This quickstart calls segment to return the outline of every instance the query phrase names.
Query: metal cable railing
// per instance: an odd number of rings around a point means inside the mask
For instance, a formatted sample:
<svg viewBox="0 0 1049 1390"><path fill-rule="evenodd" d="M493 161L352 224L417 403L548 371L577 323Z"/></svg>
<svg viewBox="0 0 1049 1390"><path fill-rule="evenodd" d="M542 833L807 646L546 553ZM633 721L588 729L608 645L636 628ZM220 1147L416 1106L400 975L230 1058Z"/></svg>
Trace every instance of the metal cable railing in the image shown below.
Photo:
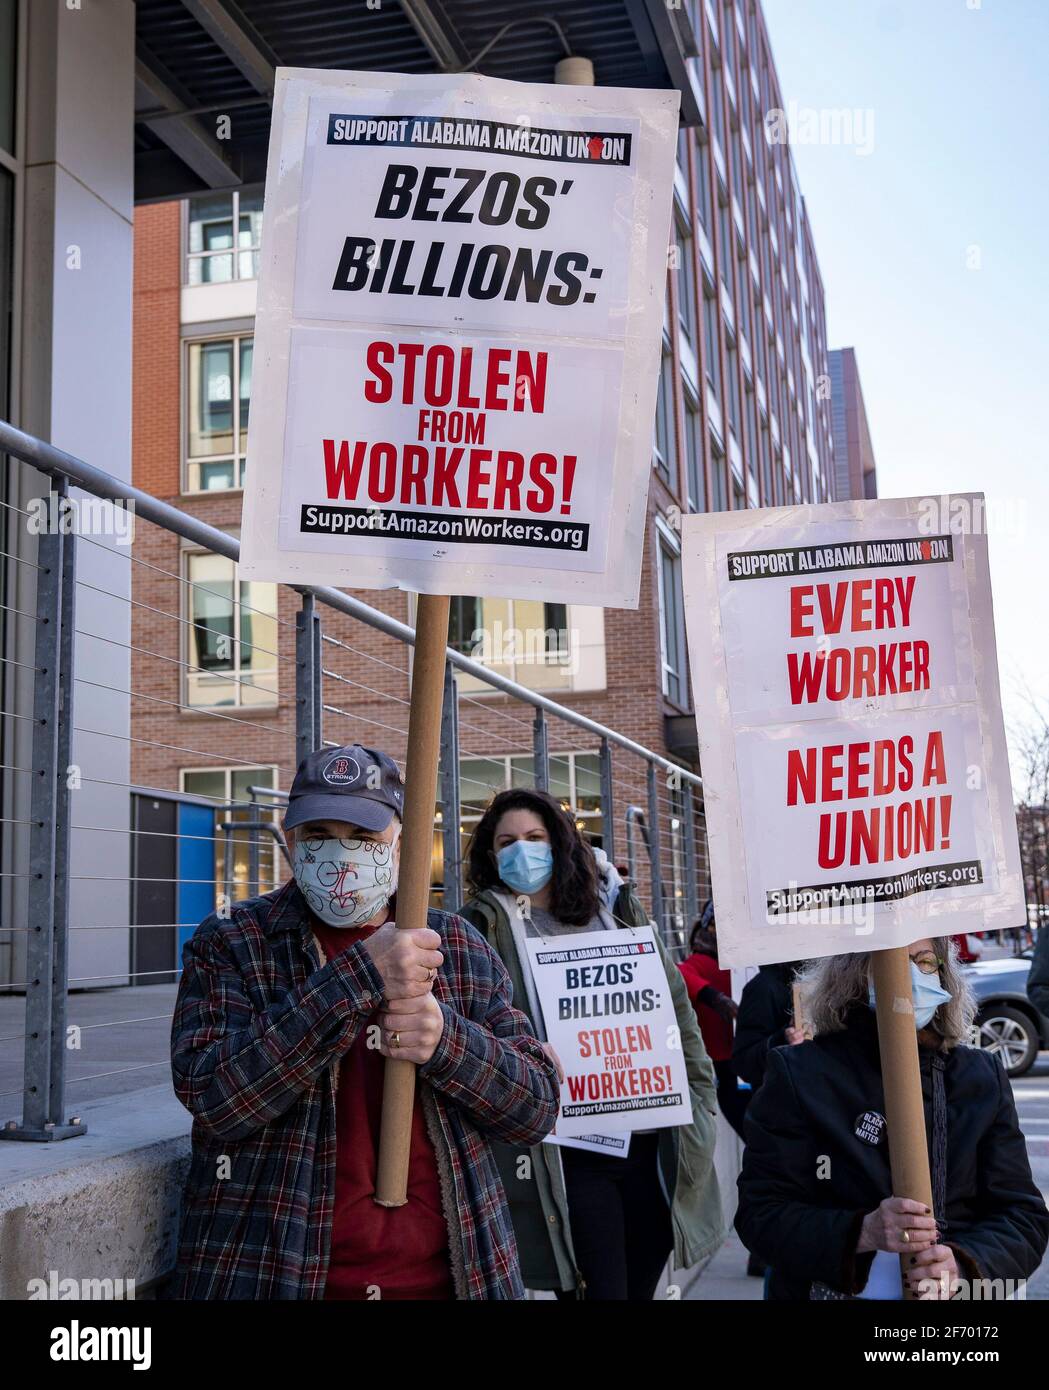
<svg viewBox="0 0 1049 1390"><path fill-rule="evenodd" d="M22 1096L22 1117L7 1137L66 1138L84 1127L64 1116L67 1086L82 1098L99 1083L151 1085L167 1071L167 1035L183 944L204 916L279 886L290 873L279 824L294 768L308 750L354 742L383 747L403 770L411 694L412 626L341 590L317 586L255 586L236 579L237 539L198 518L0 421L0 448L51 478L61 497L74 487L134 510L134 547L124 550L86 536L39 534L36 551L8 557L36 583L5 592L2 611L19 638L0 655L7 677L3 705L22 734L4 744L0 882L0 1097ZM450 645L447 650L438 801L434 815L433 901L455 911L464 902L464 857L471 830L494 792L516 786L541 786L572 812L580 829L632 882L672 951L680 952L710 886L700 778L688 768L555 698L573 693L556 667L571 647L561 634L519 667L550 689L534 689ZM185 556L209 556L205 570L188 570ZM128 1066L109 1066L127 1040ZM128 1007L128 987L151 992ZM76 538L93 547L81 556Z"/></svg>

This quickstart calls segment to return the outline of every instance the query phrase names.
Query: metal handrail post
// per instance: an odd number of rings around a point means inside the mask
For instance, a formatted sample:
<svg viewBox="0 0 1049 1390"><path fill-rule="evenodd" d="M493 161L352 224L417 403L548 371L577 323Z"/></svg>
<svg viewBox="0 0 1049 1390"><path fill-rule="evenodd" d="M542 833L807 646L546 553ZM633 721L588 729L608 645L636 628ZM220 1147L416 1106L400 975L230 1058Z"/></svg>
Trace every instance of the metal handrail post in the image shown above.
<svg viewBox="0 0 1049 1390"><path fill-rule="evenodd" d="M548 728L544 710L537 707L533 724L533 779L536 789L549 793L549 753Z"/></svg>
<svg viewBox="0 0 1049 1390"><path fill-rule="evenodd" d="M647 771L648 793L648 844L651 878L652 915L665 942L667 937L666 924L664 920L664 903L659 826L658 788L655 765L650 762Z"/></svg>
<svg viewBox="0 0 1049 1390"><path fill-rule="evenodd" d="M603 738L600 745L599 758L600 782L600 795L602 818L602 838L604 851L610 863L614 863L615 855L614 799L611 754L611 748L607 738Z"/></svg>
<svg viewBox="0 0 1049 1390"><path fill-rule="evenodd" d="M440 759L443 865L444 909L450 912L458 912L464 902L461 869L461 799L459 765L458 703L454 667L446 662L441 734Z"/></svg>
<svg viewBox="0 0 1049 1390"><path fill-rule="evenodd" d="M37 1142L63 1139L85 1132L86 1126L62 1124L64 1064L55 1072L55 1049L65 1047L65 1000L67 984L68 846L69 823L67 778L71 744L71 700L72 614L63 622L64 570L70 558L70 537L50 528L39 534L35 650L30 817L23 1107L22 1124L10 1123L0 1133L4 1139ZM66 669L63 674L63 626L67 626ZM67 496L67 485L62 481L56 490L60 498ZM62 930L56 930L56 913L62 913Z"/></svg>
<svg viewBox="0 0 1049 1390"><path fill-rule="evenodd" d="M692 786L686 784L683 788L683 815L685 831L684 839L685 847L685 892L686 914L689 931L699 915L694 813L694 799Z"/></svg>
<svg viewBox="0 0 1049 1390"><path fill-rule="evenodd" d="M307 755L320 747L317 719L318 696L317 687L317 661L315 651L315 596L307 592L302 594L302 604L296 616L296 765L300 764Z"/></svg>

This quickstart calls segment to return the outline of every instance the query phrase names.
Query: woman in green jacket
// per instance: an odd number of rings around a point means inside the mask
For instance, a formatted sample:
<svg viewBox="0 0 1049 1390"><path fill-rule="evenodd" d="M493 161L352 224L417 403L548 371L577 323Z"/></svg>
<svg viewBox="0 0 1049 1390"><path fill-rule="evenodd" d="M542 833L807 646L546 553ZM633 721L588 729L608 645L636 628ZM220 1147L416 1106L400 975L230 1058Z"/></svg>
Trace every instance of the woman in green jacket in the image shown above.
<svg viewBox="0 0 1049 1390"><path fill-rule="evenodd" d="M545 1143L526 1149L496 1144L496 1156L513 1220L526 1287L589 1300L652 1300L668 1254L679 1269L695 1265L718 1249L724 1234L722 1206L713 1164L716 1082L681 976L664 951L656 933L684 1052L693 1110L691 1125L633 1132L627 1158ZM536 1036L546 1039L524 940L621 927L612 911L614 890L622 881L600 853L593 850L557 801L543 792L523 789L497 794L476 827L468 850L468 874L472 895L462 914L485 935L510 972L515 1006L527 1014Z"/></svg>

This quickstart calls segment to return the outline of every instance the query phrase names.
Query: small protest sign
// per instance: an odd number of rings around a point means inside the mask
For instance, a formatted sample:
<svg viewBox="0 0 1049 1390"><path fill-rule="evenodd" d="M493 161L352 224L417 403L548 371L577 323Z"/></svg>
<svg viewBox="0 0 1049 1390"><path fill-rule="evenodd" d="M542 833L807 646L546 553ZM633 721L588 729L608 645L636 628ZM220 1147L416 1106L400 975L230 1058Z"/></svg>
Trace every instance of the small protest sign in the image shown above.
<svg viewBox="0 0 1049 1390"><path fill-rule="evenodd" d="M544 1142L558 1146L624 1158L628 1156L630 1144L630 1132L606 1135L590 1134L572 1138L560 1136L556 1132L545 1137Z"/></svg>
<svg viewBox="0 0 1049 1390"><path fill-rule="evenodd" d="M547 1037L560 1057L565 1072L557 1132L562 1139L589 1135L597 1129L602 1135L691 1123L692 1109L684 1058L665 972L651 927L611 931L583 932L526 941Z"/></svg>

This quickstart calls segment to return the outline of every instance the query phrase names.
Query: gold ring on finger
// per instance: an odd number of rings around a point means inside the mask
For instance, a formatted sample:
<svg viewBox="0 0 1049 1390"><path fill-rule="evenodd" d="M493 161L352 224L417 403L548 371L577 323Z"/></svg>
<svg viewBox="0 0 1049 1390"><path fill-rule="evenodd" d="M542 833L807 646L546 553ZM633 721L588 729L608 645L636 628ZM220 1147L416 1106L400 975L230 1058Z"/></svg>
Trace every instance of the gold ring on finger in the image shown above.
<svg viewBox="0 0 1049 1390"><path fill-rule="evenodd" d="M391 1046L396 1047L400 1044L400 1037L399 1032L394 1031L387 1034Z"/></svg>
<svg viewBox="0 0 1049 1390"><path fill-rule="evenodd" d="M905 1228L901 1231L901 1239L905 1242L909 1243L910 1239L909 1230Z"/></svg>

